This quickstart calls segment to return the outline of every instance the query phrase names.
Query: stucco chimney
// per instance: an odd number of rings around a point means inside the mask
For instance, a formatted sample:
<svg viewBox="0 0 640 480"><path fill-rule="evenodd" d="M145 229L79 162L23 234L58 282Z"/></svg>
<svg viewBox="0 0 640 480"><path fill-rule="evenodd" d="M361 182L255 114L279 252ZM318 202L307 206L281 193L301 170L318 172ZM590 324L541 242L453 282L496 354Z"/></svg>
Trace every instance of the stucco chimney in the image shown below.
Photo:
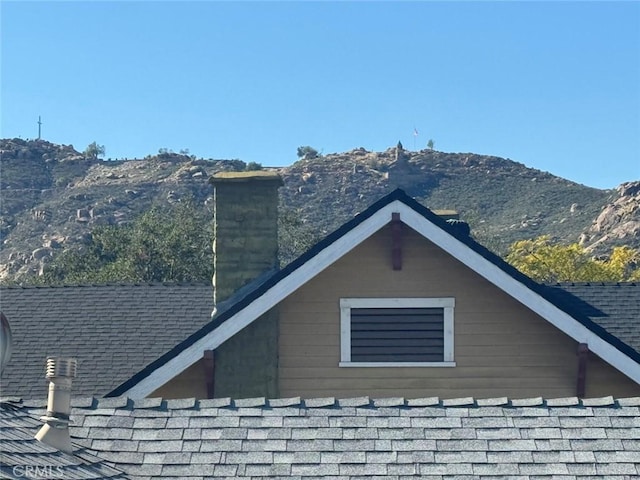
<svg viewBox="0 0 640 480"><path fill-rule="evenodd" d="M214 241L213 245L214 263L214 301L216 305L228 298L238 289L266 271L278 267L278 188L283 185L282 179L277 173L268 171L252 171L250 172L222 172L215 175L210 180L214 187Z"/></svg>
<svg viewBox="0 0 640 480"><path fill-rule="evenodd" d="M64 452L71 453L72 449L69 432L69 423L71 390L72 380L76 375L76 360L72 358L59 358L51 357L47 359L46 378L50 381L46 416L41 417L45 424L34 437L38 440Z"/></svg>

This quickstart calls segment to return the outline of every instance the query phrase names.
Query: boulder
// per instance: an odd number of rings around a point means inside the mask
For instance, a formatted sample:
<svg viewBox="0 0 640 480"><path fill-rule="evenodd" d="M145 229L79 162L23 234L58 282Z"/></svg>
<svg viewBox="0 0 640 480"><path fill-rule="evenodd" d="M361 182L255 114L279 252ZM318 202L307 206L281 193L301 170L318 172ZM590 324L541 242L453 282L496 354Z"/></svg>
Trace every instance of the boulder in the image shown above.
<svg viewBox="0 0 640 480"><path fill-rule="evenodd" d="M52 254L52 249L49 247L44 247L36 249L32 252L31 257L34 260L39 261L46 257L51 256Z"/></svg>

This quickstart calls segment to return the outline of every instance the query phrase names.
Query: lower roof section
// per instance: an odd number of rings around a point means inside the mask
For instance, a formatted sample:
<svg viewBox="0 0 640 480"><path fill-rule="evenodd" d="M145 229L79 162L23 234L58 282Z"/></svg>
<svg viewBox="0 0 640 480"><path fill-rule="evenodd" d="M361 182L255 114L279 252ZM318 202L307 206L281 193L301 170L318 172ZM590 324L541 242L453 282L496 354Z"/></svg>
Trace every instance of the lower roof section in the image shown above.
<svg viewBox="0 0 640 480"><path fill-rule="evenodd" d="M364 397L346 399L322 398L302 400L298 398L268 400L264 398L197 400L193 399L165 400L158 398L134 400L125 397L74 399L72 436L94 455L108 461L132 478L181 478L185 479L226 478L364 479L437 478L492 479L589 478L630 479L640 474L640 398L624 399L603 398L579 400L575 398L510 400L505 398L485 399L466 398L443 400L436 398L409 399L401 398L372 399ZM45 408L43 402L28 402L23 406L36 416Z"/></svg>
<svg viewBox="0 0 640 480"><path fill-rule="evenodd" d="M212 288L210 284L114 284L59 287L4 287L0 289L0 309L10 322L13 338L12 355L0 378L0 390L4 396L17 396L23 398L44 398L47 394L48 383L45 379L45 365L47 356L75 357L78 361L78 375L73 384L73 392L77 395L104 395L152 362L210 321L213 304Z"/></svg>

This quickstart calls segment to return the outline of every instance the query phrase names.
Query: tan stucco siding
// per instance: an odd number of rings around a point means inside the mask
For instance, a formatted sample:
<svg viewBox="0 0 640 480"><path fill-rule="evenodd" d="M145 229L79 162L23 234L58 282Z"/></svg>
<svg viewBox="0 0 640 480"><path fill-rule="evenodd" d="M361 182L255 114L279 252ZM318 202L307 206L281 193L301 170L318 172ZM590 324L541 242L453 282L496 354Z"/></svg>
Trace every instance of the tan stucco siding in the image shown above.
<svg viewBox="0 0 640 480"><path fill-rule="evenodd" d="M544 396L555 397L575 395L577 366L576 342L418 234L404 227L402 271L393 271L391 264L391 234L388 228L376 234L292 294L280 304L279 371L280 395L309 397L326 396L345 397L363 395L378 397L399 396L412 397L435 396L446 398L466 396L483 397L507 396L512 397ZM340 368L340 322L339 299L346 297L455 297L455 367ZM587 395L592 396L612 395L623 396L640 394L640 386L592 355L589 365Z"/></svg>

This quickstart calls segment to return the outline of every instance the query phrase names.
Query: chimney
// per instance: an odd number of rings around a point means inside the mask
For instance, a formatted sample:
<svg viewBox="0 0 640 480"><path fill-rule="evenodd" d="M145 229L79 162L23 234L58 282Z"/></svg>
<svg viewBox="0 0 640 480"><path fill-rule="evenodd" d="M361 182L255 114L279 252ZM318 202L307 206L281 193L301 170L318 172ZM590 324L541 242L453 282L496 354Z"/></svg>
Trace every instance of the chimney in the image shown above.
<svg viewBox="0 0 640 480"><path fill-rule="evenodd" d="M49 357L47 360L46 377L49 382L49 391L46 415L40 418L46 423L38 432L34 438L64 452L71 453L72 449L68 427L70 422L69 416L70 412L70 400L72 380L76 375L76 360L72 358L59 358Z"/></svg>
<svg viewBox="0 0 640 480"><path fill-rule="evenodd" d="M261 170L246 172L221 172L213 176L210 180L214 187L214 274L213 281L215 306L227 299L238 289L265 272L278 267L278 188L283 185L281 177L275 172Z"/></svg>

